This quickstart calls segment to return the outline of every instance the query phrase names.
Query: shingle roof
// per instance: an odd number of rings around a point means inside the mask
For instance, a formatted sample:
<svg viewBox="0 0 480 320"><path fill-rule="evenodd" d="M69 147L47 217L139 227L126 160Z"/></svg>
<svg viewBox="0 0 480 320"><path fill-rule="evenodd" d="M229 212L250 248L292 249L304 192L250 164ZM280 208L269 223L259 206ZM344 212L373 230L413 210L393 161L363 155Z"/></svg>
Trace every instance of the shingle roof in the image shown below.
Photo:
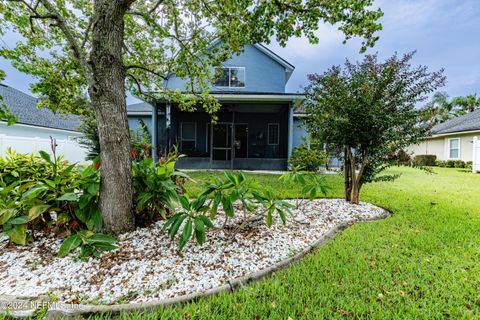
<svg viewBox="0 0 480 320"><path fill-rule="evenodd" d="M437 125L432 128L432 134L436 135L441 134L461 132L472 131L480 130L480 109L475 111L449 120L443 123Z"/></svg>
<svg viewBox="0 0 480 320"><path fill-rule="evenodd" d="M127 113L144 112L152 112L152 106L149 104L145 102L141 102L139 103L138 103L127 105Z"/></svg>
<svg viewBox="0 0 480 320"><path fill-rule="evenodd" d="M6 85L0 83L0 95L12 114L14 114L17 118L17 123L35 126L58 129L73 131L78 131L80 123L80 116L55 113L46 108L37 108L38 99Z"/></svg>

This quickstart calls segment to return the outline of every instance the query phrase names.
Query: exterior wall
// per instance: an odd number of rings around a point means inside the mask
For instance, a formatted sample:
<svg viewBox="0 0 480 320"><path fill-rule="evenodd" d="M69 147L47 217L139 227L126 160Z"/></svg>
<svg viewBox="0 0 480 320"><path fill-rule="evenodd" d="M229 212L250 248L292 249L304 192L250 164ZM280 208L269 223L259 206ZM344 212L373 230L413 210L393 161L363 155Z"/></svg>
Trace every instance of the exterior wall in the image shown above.
<svg viewBox="0 0 480 320"><path fill-rule="evenodd" d="M293 147L297 147L305 143L305 140L308 136L308 134L305 126L303 120L298 118L294 118L293 131Z"/></svg>
<svg viewBox="0 0 480 320"><path fill-rule="evenodd" d="M134 133L140 126L140 120L142 120L146 125L149 133L152 134L153 132L152 123L152 119L151 115L128 115L128 123L130 128ZM164 115L158 115L158 133L159 151L164 153L166 144L166 124Z"/></svg>
<svg viewBox="0 0 480 320"><path fill-rule="evenodd" d="M7 127L6 123L0 121L0 156L5 155L8 149L24 154L36 153L41 150L45 151L51 155L51 143L50 136L56 139L57 147L57 155L62 155L64 158L72 163L86 163L85 157L87 152L83 147L79 145L75 138L81 136L81 133L44 128L24 126L18 124Z"/></svg>
<svg viewBox="0 0 480 320"><path fill-rule="evenodd" d="M437 160L446 160L445 155L445 147L444 138L438 138L434 139L429 139L424 141L419 144L411 146L407 149L407 153L411 154L413 156L417 155L421 155L432 154L437 156Z"/></svg>
<svg viewBox="0 0 480 320"><path fill-rule="evenodd" d="M285 67L272 59L252 45L246 45L243 52L226 61L223 65L233 67L245 67L245 77L246 79L244 88L222 88L212 87L212 91L231 91L260 92L285 93L286 77ZM186 81L176 77L169 79L167 86L170 89L177 89L184 90Z"/></svg>
<svg viewBox="0 0 480 320"><path fill-rule="evenodd" d="M82 134L78 132L62 130L47 128L31 126L19 124L14 124L10 126L7 126L6 122L0 122L0 134L12 136L27 137L36 138L34 137L49 139L50 136L58 140L71 139L77 137Z"/></svg>
<svg viewBox="0 0 480 320"><path fill-rule="evenodd" d="M468 161L472 161L473 157L473 139L476 135L480 137L480 132L478 133L448 135L439 137L431 138L423 142L418 145L412 146L408 149L409 153L416 155L432 154L436 155L438 160L450 160L449 155L449 139L457 138L461 139L460 140L459 160Z"/></svg>
<svg viewBox="0 0 480 320"><path fill-rule="evenodd" d="M134 133L140 126L140 120L142 120L146 125L150 133L153 132L152 129L152 117L149 115L136 115L130 116L129 114L128 119L128 123L130 128Z"/></svg>

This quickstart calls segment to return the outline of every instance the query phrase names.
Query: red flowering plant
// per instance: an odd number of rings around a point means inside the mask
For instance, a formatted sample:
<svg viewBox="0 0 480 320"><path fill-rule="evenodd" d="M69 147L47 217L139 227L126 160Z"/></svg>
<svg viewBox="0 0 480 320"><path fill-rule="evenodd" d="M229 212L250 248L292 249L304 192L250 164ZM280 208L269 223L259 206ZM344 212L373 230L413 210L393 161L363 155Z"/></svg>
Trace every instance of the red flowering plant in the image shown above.
<svg viewBox="0 0 480 320"><path fill-rule="evenodd" d="M140 123L136 130L131 132L131 156L133 161L140 161L143 159L152 157L152 148L149 143L151 142L151 136L145 123L141 120L138 122Z"/></svg>

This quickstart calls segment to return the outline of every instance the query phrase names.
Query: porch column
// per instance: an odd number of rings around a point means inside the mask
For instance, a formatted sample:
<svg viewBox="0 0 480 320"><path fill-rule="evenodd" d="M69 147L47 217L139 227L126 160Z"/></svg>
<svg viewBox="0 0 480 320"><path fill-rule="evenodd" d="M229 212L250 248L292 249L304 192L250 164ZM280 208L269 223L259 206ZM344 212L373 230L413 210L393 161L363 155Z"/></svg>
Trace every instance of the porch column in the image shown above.
<svg viewBox="0 0 480 320"><path fill-rule="evenodd" d="M152 108L152 158L155 163L158 159L158 107L157 103L153 103Z"/></svg>
<svg viewBox="0 0 480 320"><path fill-rule="evenodd" d="M171 103L169 99L166 103L166 110L165 114L166 124L166 133L167 137L166 146L166 153L170 152L171 136L170 138L171 132Z"/></svg>
<svg viewBox="0 0 480 320"><path fill-rule="evenodd" d="M289 106L288 119L288 160L290 160L293 148L293 119L294 109L292 105Z"/></svg>

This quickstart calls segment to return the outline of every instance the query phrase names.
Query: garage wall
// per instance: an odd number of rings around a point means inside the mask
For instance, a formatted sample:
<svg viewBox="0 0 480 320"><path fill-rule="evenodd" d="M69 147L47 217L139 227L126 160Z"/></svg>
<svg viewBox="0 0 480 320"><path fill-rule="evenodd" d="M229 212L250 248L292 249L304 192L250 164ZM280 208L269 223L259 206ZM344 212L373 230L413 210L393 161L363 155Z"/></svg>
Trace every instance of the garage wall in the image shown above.
<svg viewBox="0 0 480 320"><path fill-rule="evenodd" d="M82 135L78 132L69 132L69 131L18 125L7 126L5 122L0 122L0 156L4 156L8 149L14 150L18 153L26 154L35 153L42 150L52 154L51 149L51 143L50 136L56 139L57 147L57 155L61 155L67 160L73 163L87 163L85 159L87 151L77 143L76 138Z"/></svg>
<svg viewBox="0 0 480 320"><path fill-rule="evenodd" d="M473 157L473 138L476 136L480 136L480 133L461 134L444 136L442 137L431 138L426 141L414 146L410 147L406 150L414 155L419 155L432 154L436 155L438 160L449 160L449 139L456 138L460 138L460 152L459 159L465 161L472 161Z"/></svg>
<svg viewBox="0 0 480 320"><path fill-rule="evenodd" d="M445 153L444 138L438 138L434 139L429 139L419 144L412 146L407 149L407 152L413 156L417 155L421 155L432 154L436 155L438 160L446 160L444 153Z"/></svg>

